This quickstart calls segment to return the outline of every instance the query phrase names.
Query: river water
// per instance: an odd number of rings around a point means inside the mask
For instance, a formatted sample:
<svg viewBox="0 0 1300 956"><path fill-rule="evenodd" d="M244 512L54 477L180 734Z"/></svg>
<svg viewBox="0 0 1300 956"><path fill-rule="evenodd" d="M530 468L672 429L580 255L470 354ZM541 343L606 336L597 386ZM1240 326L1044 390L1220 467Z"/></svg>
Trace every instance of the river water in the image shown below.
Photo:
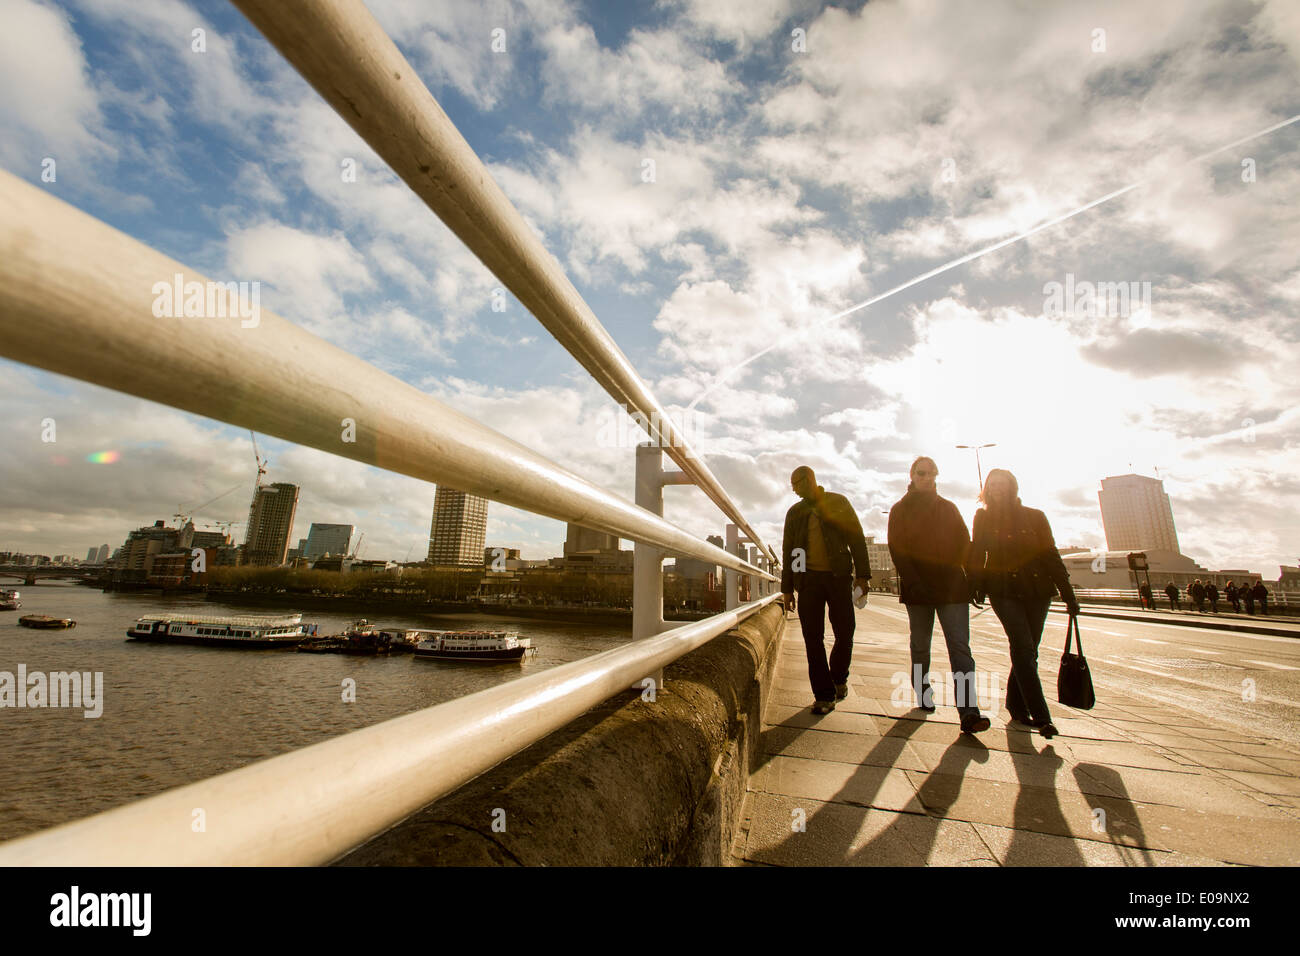
<svg viewBox="0 0 1300 956"><path fill-rule="evenodd" d="M0 707L0 841L103 810L590 655L627 642L631 631L616 625L473 615L393 615L357 608L304 612L304 622L318 623L320 634L337 633L354 618L365 617L382 625L453 629L508 628L533 639L538 654L523 665L481 665L413 660L412 656L370 657L128 643L126 630L138 616L192 609L208 614L272 614L296 608L239 607L190 596L167 598L147 594L107 593L81 586L50 582L27 588L13 581L0 584L21 591L22 610L0 613L0 672L86 671L103 673L103 712L98 718L86 718L84 709ZM34 630L18 625L18 616L32 613L74 618L78 626L69 630ZM355 680L355 703L342 701L346 678Z"/></svg>

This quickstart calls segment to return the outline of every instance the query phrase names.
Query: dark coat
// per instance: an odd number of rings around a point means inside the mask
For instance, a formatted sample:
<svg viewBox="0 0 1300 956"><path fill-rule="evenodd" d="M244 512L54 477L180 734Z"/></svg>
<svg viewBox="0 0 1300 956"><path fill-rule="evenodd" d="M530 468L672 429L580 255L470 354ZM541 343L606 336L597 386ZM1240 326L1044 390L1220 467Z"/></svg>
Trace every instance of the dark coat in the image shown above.
<svg viewBox="0 0 1300 956"><path fill-rule="evenodd" d="M1266 587L1260 582L1253 586L1250 592L1255 601L1262 603L1266 601L1268 594Z"/></svg>
<svg viewBox="0 0 1300 956"><path fill-rule="evenodd" d="M832 575L870 578L871 574L865 537L858 518L847 498L837 493L827 493L819 486L820 499L817 504L801 499L788 510L785 520L783 536L781 586L782 593L790 594L803 585L803 573L792 570L794 549L802 549L807 552L809 518L815 508L820 521Z"/></svg>
<svg viewBox="0 0 1300 956"><path fill-rule="evenodd" d="M970 546L970 538L964 521L954 503L933 492L922 492L910 487L906 495L891 507L888 524L888 544L893 561L900 577L900 603L922 605L965 604L971 595L964 567Z"/></svg>
<svg viewBox="0 0 1300 956"><path fill-rule="evenodd" d="M994 511L986 507L976 512L972 529L972 542L967 564L967 573L975 595L1003 596L1025 600L1043 599L1057 591L1068 604L1076 601L1064 563L1055 545L1049 523L1042 511L1025 507L1017 500L1012 506Z"/></svg>

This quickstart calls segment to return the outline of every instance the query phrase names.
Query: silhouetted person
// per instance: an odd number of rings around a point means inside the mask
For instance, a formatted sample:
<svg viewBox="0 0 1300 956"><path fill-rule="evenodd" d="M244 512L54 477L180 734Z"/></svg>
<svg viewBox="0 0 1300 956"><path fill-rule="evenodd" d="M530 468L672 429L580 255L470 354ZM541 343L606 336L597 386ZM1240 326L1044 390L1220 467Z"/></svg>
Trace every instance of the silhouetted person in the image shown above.
<svg viewBox="0 0 1300 956"><path fill-rule="evenodd" d="M1139 585L1138 591L1139 591L1140 602L1145 609L1155 610L1153 594L1149 584L1144 583Z"/></svg>
<svg viewBox="0 0 1300 956"><path fill-rule="evenodd" d="M971 594L964 567L971 542L964 521L955 505L937 494L937 464L928 457L918 457L911 467L908 491L889 511L888 546L900 580L900 602L905 605L909 620L912 682L919 706L928 712L935 711L929 677L932 634L936 614L943 632L953 676L956 704L963 732L975 734L989 728L990 720L980 714L976 689L975 663L971 654L968 601Z"/></svg>
<svg viewBox="0 0 1300 956"><path fill-rule="evenodd" d="M1217 586L1211 581L1206 584L1205 591L1205 595L1210 604L1212 613L1217 614L1217 605L1220 595Z"/></svg>
<svg viewBox="0 0 1300 956"><path fill-rule="evenodd" d="M1079 605L1044 512L1022 506L1018 494L1018 482L1008 470L994 469L989 473L980 496L983 508L976 513L972 530L972 544L967 568L977 606L986 594L1008 637L1012 664L1006 706L1013 719L1028 726L1037 727L1045 738L1057 735L1038 675L1038 649L1053 593L1058 590L1071 615L1078 614Z"/></svg>
<svg viewBox="0 0 1300 956"><path fill-rule="evenodd" d="M1267 608L1268 592L1267 588L1263 585L1262 580L1258 580L1251 590L1251 594L1260 607L1260 611L1261 615L1267 615Z"/></svg>
<svg viewBox="0 0 1300 956"><path fill-rule="evenodd" d="M1203 603L1205 598L1205 589L1200 579L1196 579L1188 590L1189 595L1196 608L1199 613L1204 613Z"/></svg>
<svg viewBox="0 0 1300 956"><path fill-rule="evenodd" d="M1170 601L1172 611L1177 611L1179 604L1179 589L1171 580L1166 586L1165 591Z"/></svg>
<svg viewBox="0 0 1300 956"><path fill-rule="evenodd" d="M1240 596L1238 588L1232 581L1228 581L1225 587L1225 596L1235 612L1240 614Z"/></svg>
<svg viewBox="0 0 1300 956"><path fill-rule="evenodd" d="M817 484L812 468L802 465L791 474L791 486L800 499L787 513L784 526L781 585L782 599L787 611L796 607L795 589L798 593L797 607L807 655L810 681L815 698L813 713L822 715L833 710L836 701L846 697L855 622L852 590L855 583L866 596L871 575L865 538L858 517L845 496L827 492ZM828 662L824 644L826 615L829 614L835 642Z"/></svg>
<svg viewBox="0 0 1300 956"><path fill-rule="evenodd" d="M1239 592L1245 606L1246 613L1253 616L1254 612L1255 596L1253 588L1247 580Z"/></svg>

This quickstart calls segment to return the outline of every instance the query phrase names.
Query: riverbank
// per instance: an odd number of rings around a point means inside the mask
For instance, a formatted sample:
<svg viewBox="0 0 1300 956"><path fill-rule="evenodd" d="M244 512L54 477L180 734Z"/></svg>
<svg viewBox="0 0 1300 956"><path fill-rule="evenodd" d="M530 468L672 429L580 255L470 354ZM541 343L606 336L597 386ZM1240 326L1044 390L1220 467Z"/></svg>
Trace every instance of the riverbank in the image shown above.
<svg viewBox="0 0 1300 956"><path fill-rule="evenodd" d="M285 592L232 591L208 589L205 596L209 601L253 607L291 607L295 610L349 611L353 608L368 612L441 615L454 614L471 614L494 617L507 617L615 625L630 628L633 612L626 608L558 604L542 605L437 599L414 600L370 595L319 595ZM665 614L665 620L684 622L702 620L715 612L671 611Z"/></svg>

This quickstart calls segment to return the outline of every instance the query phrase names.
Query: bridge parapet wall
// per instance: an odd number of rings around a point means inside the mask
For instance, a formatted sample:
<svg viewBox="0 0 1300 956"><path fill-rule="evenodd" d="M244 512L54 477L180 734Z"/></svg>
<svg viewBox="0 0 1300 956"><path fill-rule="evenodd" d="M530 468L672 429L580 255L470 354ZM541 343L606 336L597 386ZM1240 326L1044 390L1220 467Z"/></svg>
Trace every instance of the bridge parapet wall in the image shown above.
<svg viewBox="0 0 1300 956"><path fill-rule="evenodd" d="M562 866L726 865L751 766L758 753L761 724L784 623L783 611L774 604L665 669L666 685L652 701L631 692L608 701L337 861L335 865Z"/></svg>

